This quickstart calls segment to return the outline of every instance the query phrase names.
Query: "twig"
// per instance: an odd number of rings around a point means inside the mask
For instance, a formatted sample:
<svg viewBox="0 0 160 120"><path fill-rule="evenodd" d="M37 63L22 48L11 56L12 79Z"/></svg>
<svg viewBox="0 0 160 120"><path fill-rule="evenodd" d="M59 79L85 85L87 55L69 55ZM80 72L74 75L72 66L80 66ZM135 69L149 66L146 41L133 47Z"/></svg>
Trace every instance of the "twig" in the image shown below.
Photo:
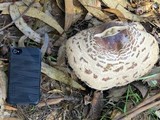
<svg viewBox="0 0 160 120"><path fill-rule="evenodd" d="M157 94L145 100L134 108L129 111L126 113L117 117L116 119L115 117L115 120L119 120L123 118L127 118L128 116L132 117L140 113L141 112L142 112L154 106L156 105L154 104L158 105L156 104L160 104L160 101L154 102L153 104L153 100L154 101L159 98L160 98L160 93Z"/></svg>
<svg viewBox="0 0 160 120"><path fill-rule="evenodd" d="M127 120L132 118L141 113L142 112L146 111L148 109L152 108L152 107L160 105L160 100L155 102L154 102L147 105L143 107L141 107L141 108L126 116L122 118L123 120ZM122 119L120 119L120 120L121 120Z"/></svg>
<svg viewBox="0 0 160 120"><path fill-rule="evenodd" d="M27 10L24 10L22 14L10 23L5 26L4 27L0 29L0 32L9 27L13 24L26 13L34 3L35 1L36 0L32 0L34 1L30 3L26 9Z"/></svg>

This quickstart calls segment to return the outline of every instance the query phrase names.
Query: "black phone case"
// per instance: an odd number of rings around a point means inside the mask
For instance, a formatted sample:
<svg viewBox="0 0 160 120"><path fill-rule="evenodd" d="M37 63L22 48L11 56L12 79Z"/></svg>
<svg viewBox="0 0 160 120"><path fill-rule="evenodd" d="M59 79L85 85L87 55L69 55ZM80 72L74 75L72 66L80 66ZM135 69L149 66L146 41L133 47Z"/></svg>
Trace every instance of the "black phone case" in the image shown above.
<svg viewBox="0 0 160 120"><path fill-rule="evenodd" d="M39 102L40 98L40 89L41 71L41 53L39 49L37 48L11 48L10 51L9 70L8 90L8 93L7 102L11 104L36 104Z"/></svg>

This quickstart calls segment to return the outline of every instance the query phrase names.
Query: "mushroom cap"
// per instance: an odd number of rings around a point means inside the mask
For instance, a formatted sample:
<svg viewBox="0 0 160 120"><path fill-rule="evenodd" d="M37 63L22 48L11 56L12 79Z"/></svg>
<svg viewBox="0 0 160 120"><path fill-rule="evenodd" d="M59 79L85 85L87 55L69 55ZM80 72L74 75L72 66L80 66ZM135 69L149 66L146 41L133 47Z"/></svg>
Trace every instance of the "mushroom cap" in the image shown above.
<svg viewBox="0 0 160 120"><path fill-rule="evenodd" d="M102 25L87 29L80 32L75 35L67 40L66 45L66 49L68 61L78 78L85 82L89 87L99 90L105 90L109 89L113 87L122 86L132 82L136 80L150 71L158 59L159 49L158 44L155 38L151 34L147 33L143 27L140 23L136 23L110 22L111 23L106 23Z"/></svg>

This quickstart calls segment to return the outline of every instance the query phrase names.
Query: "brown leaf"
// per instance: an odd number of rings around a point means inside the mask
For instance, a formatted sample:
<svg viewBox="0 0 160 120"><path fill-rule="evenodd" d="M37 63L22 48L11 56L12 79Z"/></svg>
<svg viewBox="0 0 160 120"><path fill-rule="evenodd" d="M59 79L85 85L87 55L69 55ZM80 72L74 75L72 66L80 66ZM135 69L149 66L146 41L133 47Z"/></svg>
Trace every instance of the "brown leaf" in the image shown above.
<svg viewBox="0 0 160 120"><path fill-rule="evenodd" d="M101 4L99 1L100 0L79 0L79 1L88 11L89 12L96 17L101 20L105 22L109 22L107 21L110 20L109 16L108 16L104 13L101 11L100 3Z"/></svg>
<svg viewBox="0 0 160 120"><path fill-rule="evenodd" d="M74 9L73 0L65 0L65 31L67 31L70 27L72 24L74 16Z"/></svg>
<svg viewBox="0 0 160 120"><path fill-rule="evenodd" d="M120 98L121 100L121 96L126 92L127 88L127 86L122 86L122 87L110 89L109 92L109 96L108 97L110 98L109 101L118 102L119 100Z"/></svg>
<svg viewBox="0 0 160 120"><path fill-rule="evenodd" d="M36 106L41 107L42 107L46 105L52 105L60 103L63 99L64 101L64 98L57 98L55 99L50 99L44 102L41 102Z"/></svg>
<svg viewBox="0 0 160 120"><path fill-rule="evenodd" d="M63 120L61 115L57 115L60 114L58 112L54 110L55 111L53 111L47 116L46 120Z"/></svg>
<svg viewBox="0 0 160 120"><path fill-rule="evenodd" d="M95 91L94 94L93 98L91 102L91 108L88 115L87 114L87 118L94 120L97 120L99 118L103 108L103 93L99 91Z"/></svg>
<svg viewBox="0 0 160 120"><path fill-rule="evenodd" d="M126 21L125 16L122 14L123 13L118 10L113 8L109 8L111 9L103 9L104 11L112 13L116 15L119 19L120 20L122 21Z"/></svg>
<svg viewBox="0 0 160 120"><path fill-rule="evenodd" d="M135 21L143 21L143 19L137 15L134 14L127 10L120 4L119 3L117 0L102 0L102 2L110 8L116 9L122 12L126 19L132 20Z"/></svg>
<svg viewBox="0 0 160 120"><path fill-rule="evenodd" d="M57 65L62 66L66 65L65 64L66 56L65 57L66 54L65 47L64 43L63 46L62 44L58 51L57 64Z"/></svg>
<svg viewBox="0 0 160 120"><path fill-rule="evenodd" d="M12 117L8 118L4 118L1 120L22 120L17 118Z"/></svg>
<svg viewBox="0 0 160 120"><path fill-rule="evenodd" d="M13 107L9 105L5 105L4 108L6 110L13 111L17 111L17 108Z"/></svg>

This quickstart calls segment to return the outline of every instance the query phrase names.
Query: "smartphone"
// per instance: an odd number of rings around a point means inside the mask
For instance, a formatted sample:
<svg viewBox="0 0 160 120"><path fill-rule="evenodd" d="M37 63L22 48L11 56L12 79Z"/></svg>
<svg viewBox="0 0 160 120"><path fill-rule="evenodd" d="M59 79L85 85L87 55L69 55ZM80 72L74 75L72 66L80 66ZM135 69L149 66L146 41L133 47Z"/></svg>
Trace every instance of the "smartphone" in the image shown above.
<svg viewBox="0 0 160 120"><path fill-rule="evenodd" d="M11 104L36 104L39 102L40 98L40 90L41 72L41 54L40 49L32 47L23 47L21 48L10 48L9 63L9 69L8 73L9 73L8 81L7 102Z"/></svg>

